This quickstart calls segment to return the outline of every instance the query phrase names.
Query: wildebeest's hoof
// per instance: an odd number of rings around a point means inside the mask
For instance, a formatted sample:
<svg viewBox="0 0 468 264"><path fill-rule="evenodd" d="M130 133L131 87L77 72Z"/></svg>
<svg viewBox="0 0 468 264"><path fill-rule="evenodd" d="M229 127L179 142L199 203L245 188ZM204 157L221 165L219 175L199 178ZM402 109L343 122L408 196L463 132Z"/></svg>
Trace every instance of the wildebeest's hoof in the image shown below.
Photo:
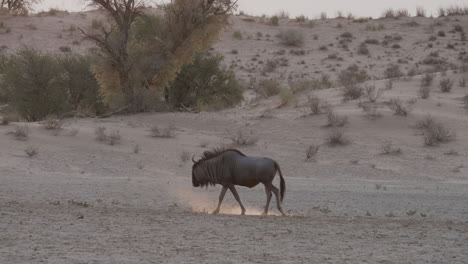
<svg viewBox="0 0 468 264"><path fill-rule="evenodd" d="M241 215L245 215L245 211L242 211Z"/></svg>
<svg viewBox="0 0 468 264"><path fill-rule="evenodd" d="M217 215L219 212L219 210L215 210L212 212L213 215Z"/></svg>
<svg viewBox="0 0 468 264"><path fill-rule="evenodd" d="M268 213L264 211L264 212L261 213L261 216L266 216Z"/></svg>

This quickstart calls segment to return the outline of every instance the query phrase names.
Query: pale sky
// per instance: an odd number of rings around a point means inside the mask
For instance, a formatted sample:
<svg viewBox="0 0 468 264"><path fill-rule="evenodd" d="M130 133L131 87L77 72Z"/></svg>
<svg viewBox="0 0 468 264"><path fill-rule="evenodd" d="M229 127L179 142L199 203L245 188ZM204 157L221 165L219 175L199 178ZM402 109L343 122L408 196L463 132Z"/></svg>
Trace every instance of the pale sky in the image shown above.
<svg viewBox="0 0 468 264"><path fill-rule="evenodd" d="M368 16L379 17L385 9L392 8L394 9L407 8L413 15L417 6L423 6L426 10L428 14L437 14L437 9L442 6L447 7L451 5L468 6L468 0L239 0L239 6L238 11L242 10L248 14L255 15L263 15L261 14L272 15L284 10L292 17L303 14L311 18L317 18L321 12L326 12L329 17L334 17L339 10L346 14L350 12L357 16ZM86 7L85 0L44 0L41 4L37 6L36 11L47 10L52 7L72 11L81 11ZM161 0L157 0L152 3L161 3Z"/></svg>

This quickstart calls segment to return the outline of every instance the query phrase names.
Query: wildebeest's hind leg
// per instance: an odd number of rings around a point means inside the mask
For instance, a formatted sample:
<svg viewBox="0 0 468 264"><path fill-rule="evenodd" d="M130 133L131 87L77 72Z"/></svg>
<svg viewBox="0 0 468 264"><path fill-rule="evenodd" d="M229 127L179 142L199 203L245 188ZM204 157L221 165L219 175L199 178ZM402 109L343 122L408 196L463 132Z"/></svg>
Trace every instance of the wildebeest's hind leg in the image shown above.
<svg viewBox="0 0 468 264"><path fill-rule="evenodd" d="M241 208L242 212L241 215L245 215L245 211L246 211L242 203L234 185L229 185L229 188L233 194L235 198L239 204Z"/></svg>
<svg viewBox="0 0 468 264"><path fill-rule="evenodd" d="M227 189L227 187L225 186L223 186L222 190L219 197L219 202L217 207L213 213L214 214L218 214L220 210L220 207L226 193Z"/></svg>
<svg viewBox="0 0 468 264"><path fill-rule="evenodd" d="M283 211L282 211L280 198L279 197L279 192L278 188L277 188L273 185L271 185L271 188L276 197L276 199L278 210L283 214L281 215L285 215Z"/></svg>
<svg viewBox="0 0 468 264"><path fill-rule="evenodd" d="M265 184L265 190L267 197L267 199L264 211L262 214L263 215L267 215L268 213L270 202L272 196L271 189L271 184Z"/></svg>

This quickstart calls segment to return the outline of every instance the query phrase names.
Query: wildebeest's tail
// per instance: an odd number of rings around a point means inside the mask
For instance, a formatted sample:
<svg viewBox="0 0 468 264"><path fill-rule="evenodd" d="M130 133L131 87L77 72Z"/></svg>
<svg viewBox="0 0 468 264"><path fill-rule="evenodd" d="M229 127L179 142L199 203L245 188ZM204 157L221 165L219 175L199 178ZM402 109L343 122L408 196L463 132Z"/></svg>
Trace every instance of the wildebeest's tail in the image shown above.
<svg viewBox="0 0 468 264"><path fill-rule="evenodd" d="M279 165L276 161L274 163L276 168L279 173L280 177L280 199L282 203L285 194L286 188L285 182Z"/></svg>

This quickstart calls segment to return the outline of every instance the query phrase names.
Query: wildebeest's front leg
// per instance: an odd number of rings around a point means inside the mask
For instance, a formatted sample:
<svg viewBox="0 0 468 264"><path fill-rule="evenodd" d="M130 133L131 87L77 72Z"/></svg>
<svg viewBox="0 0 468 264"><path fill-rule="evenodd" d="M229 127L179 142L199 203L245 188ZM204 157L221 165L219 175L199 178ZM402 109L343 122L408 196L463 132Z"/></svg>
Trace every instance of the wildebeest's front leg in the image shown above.
<svg viewBox="0 0 468 264"><path fill-rule="evenodd" d="M242 212L241 215L245 215L245 211L246 211L242 203L234 185L229 185L229 188L233 194L235 198L239 204L241 208Z"/></svg>
<svg viewBox="0 0 468 264"><path fill-rule="evenodd" d="M219 197L219 202L217 207L213 213L214 214L218 214L220 210L220 207L226 193L228 187L224 186L223 187Z"/></svg>
<svg viewBox="0 0 468 264"><path fill-rule="evenodd" d="M265 190L267 197L267 199L264 211L262 214L263 215L267 215L268 213L270 202L272 196L271 189L270 185L266 184L265 185Z"/></svg>

